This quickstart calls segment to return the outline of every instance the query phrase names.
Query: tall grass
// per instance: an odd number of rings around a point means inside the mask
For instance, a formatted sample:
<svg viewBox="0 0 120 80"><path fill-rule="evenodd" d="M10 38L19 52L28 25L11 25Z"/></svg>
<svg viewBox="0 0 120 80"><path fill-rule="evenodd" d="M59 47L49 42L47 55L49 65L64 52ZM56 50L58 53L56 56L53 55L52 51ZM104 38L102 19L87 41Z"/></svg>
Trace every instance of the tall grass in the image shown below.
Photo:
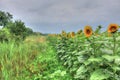
<svg viewBox="0 0 120 80"><path fill-rule="evenodd" d="M20 42L16 44L16 42L15 41L11 41L7 43L5 42L0 43L0 80L62 80L60 79L65 80L67 79L70 80L69 78L70 78L68 74L67 74L65 70L57 60L56 57L56 53L54 49L48 44L49 40L46 40L46 38L42 36L29 36L24 42Z"/></svg>
<svg viewBox="0 0 120 80"><path fill-rule="evenodd" d="M39 52L39 47L45 47L41 45L39 45L39 46L35 44L33 46L32 44L20 43L19 45L17 44L13 41L12 41L8 43L5 42L1 43L0 44L0 56L1 54L0 58L1 72L0 78L3 80L8 80L13 79L11 80L16 80L24 78L26 78L26 76L30 76L30 71L32 70L29 70L30 66L28 65L32 63ZM25 73L27 74L24 74Z"/></svg>

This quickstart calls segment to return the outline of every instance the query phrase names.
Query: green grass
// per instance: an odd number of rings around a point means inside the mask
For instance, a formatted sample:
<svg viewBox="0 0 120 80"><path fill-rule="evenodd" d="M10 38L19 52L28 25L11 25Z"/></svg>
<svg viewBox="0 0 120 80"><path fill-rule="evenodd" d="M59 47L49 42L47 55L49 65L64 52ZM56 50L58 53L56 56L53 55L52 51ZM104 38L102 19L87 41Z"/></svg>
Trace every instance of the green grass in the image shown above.
<svg viewBox="0 0 120 80"><path fill-rule="evenodd" d="M13 41L6 43L7 42L0 43L0 80L71 80L71 78L69 74L67 74L66 70L61 66L60 61L59 63L56 57L56 52L50 44L49 46L49 40L45 40L47 39L45 37L37 36L30 36L23 42L19 42L21 43L17 44Z"/></svg>

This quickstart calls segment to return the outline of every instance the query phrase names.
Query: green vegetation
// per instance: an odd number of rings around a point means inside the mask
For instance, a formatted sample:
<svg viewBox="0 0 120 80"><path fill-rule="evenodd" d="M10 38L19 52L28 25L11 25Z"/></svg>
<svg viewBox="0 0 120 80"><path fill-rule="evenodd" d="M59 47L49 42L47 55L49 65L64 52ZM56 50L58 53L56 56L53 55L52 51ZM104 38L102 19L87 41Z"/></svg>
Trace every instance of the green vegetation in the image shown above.
<svg viewBox="0 0 120 80"><path fill-rule="evenodd" d="M0 25L4 27L0 30L0 80L62 80L70 80L71 77L70 76L66 71L66 69L58 62L55 49L53 47L50 43L55 41L56 40L55 38L53 39L49 37L47 37L47 33L45 36L40 36L45 34L34 32L29 28L25 26L24 22L23 22L20 20L15 20L13 23L12 19L12 15L10 13L6 12L0 11Z"/></svg>
<svg viewBox="0 0 120 80"><path fill-rule="evenodd" d="M4 26L2 27L4 28L0 29L0 41L4 41L2 40L7 41L11 40L9 39L14 39L18 41L19 40L23 40L29 35L33 34L33 33L32 29L29 28L25 26L24 22L20 21L22 20L17 20L13 21L13 19L12 21L13 17L10 13L6 12L0 11L0 26Z"/></svg>
<svg viewBox="0 0 120 80"><path fill-rule="evenodd" d="M91 26L85 26L84 30L80 30L76 33L74 32L70 32L68 33L64 31L63 30L61 34L43 34L39 32L33 32L31 28L26 27L24 23L20 20L18 20L12 21L12 15L8 12L6 13L2 11L0 11L0 25L4 27L0 30L0 80L120 80L120 33L118 32L119 26L120 25L115 24L111 24L108 26L108 30L104 32L100 32L101 26L97 26L99 27L94 31L93 31Z"/></svg>
<svg viewBox="0 0 120 80"><path fill-rule="evenodd" d="M3 80L62 80L70 80L70 77L66 71L63 67L58 61L56 57L56 53L52 46L49 45L49 41L44 37L40 36L29 36L24 42L17 44L16 45L14 41L12 41L8 43L4 42L0 43L0 75L0 79Z"/></svg>
<svg viewBox="0 0 120 80"><path fill-rule="evenodd" d="M0 11L0 26L5 26L8 22L12 21L13 16L8 12Z"/></svg>
<svg viewBox="0 0 120 80"><path fill-rule="evenodd" d="M59 39L56 47L57 51L57 53L59 61L63 63L62 65L66 67L67 71L72 75L73 80L119 80L120 78L120 43L120 39L119 32L117 32L117 28L113 28L115 29L113 30L110 28L114 26L110 26L108 29L109 33L105 32L106 33L101 33L97 35L96 34L96 33L93 33L92 29L89 27L85 27L84 31L85 37L81 32L81 35L77 35L73 37L75 38L70 38L67 36L66 38L67 32L66 35L62 34L60 39ZM111 36L107 36L107 34L111 34ZM85 31L88 30L90 31ZM98 33L99 31L96 32ZM92 33L94 34L91 34Z"/></svg>

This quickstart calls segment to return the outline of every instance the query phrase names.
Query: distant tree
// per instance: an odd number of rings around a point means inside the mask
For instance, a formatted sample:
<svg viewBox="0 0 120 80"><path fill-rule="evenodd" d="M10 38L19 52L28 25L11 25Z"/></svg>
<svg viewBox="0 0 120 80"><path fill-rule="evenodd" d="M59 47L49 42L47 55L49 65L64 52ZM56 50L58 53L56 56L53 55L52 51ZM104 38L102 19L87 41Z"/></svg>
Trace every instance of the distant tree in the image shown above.
<svg viewBox="0 0 120 80"><path fill-rule="evenodd" d="M7 12L0 11L0 26L4 26L3 27L0 31L0 41L4 40L6 40L4 39L9 40L8 38L14 39L13 38L17 40L19 39L20 41L22 39L23 41L26 37L27 36L33 33L32 29L28 28L27 29L24 23L25 22L20 21L22 20L17 20L13 22L12 18L14 17L9 13ZM9 33L11 34L8 34Z"/></svg>
<svg viewBox="0 0 120 80"><path fill-rule="evenodd" d="M43 36L45 35L40 32L33 32L33 35L43 35Z"/></svg>
<svg viewBox="0 0 120 80"><path fill-rule="evenodd" d="M8 12L6 12L0 11L0 26L5 26L8 22L12 20L13 16Z"/></svg>
<svg viewBox="0 0 120 80"><path fill-rule="evenodd" d="M14 22L10 22L3 28L6 28L10 30L10 33L19 38L24 39L25 39L26 35L27 29L25 26L24 22L20 21L22 20L18 20Z"/></svg>
<svg viewBox="0 0 120 80"><path fill-rule="evenodd" d="M33 30L31 28L27 27L26 30L26 35L30 35L33 34Z"/></svg>

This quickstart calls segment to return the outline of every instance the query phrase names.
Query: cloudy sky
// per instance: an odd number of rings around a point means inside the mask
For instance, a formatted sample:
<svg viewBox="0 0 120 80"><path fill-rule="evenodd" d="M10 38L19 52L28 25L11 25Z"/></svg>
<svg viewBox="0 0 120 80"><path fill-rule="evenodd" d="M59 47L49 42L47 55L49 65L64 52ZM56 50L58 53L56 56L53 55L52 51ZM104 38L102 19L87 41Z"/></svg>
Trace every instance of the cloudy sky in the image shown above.
<svg viewBox="0 0 120 80"><path fill-rule="evenodd" d="M45 33L59 33L62 31L60 30L71 31L78 31L79 29L83 29L85 25L90 25L95 29L98 25L102 25L103 26L103 30L107 30L106 29L109 23L115 23L120 24L120 0L0 0L0 10L6 11L11 13L14 17L14 19L19 19L25 22L26 26L28 26L34 30L35 31L39 31Z"/></svg>

